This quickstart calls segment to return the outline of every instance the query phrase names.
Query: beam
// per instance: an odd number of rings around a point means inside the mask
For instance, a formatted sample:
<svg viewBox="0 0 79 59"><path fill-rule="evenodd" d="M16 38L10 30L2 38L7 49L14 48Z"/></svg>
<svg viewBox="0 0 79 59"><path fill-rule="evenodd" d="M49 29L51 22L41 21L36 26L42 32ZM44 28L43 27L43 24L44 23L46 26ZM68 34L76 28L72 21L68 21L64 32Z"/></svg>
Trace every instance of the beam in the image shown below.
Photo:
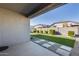
<svg viewBox="0 0 79 59"><path fill-rule="evenodd" d="M35 13L39 11L49 5L51 3L40 3L39 5L26 15L28 16L26 17L30 16Z"/></svg>
<svg viewBox="0 0 79 59"><path fill-rule="evenodd" d="M65 3L51 3L49 4L44 6L43 5L43 3L40 7L39 5L40 8L37 8L36 11L28 16L30 18L32 18L42 14L48 12L50 10L56 9L57 8L61 6L67 4ZM42 9L41 6L43 6ZM34 10L35 10L35 9L34 8ZM38 10L37 11L37 9L38 9Z"/></svg>

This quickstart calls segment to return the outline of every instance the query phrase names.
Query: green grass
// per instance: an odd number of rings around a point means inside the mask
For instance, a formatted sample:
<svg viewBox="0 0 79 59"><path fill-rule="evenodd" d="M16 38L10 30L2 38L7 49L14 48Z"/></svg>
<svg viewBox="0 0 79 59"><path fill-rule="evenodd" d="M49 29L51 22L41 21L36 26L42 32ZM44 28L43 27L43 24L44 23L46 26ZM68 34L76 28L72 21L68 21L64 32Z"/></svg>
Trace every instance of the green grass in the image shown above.
<svg viewBox="0 0 79 59"><path fill-rule="evenodd" d="M69 38L58 37L51 35L50 37L50 35L38 34L31 34L32 37L35 37L40 38L54 42L56 42L67 46L74 47L75 40L73 40Z"/></svg>

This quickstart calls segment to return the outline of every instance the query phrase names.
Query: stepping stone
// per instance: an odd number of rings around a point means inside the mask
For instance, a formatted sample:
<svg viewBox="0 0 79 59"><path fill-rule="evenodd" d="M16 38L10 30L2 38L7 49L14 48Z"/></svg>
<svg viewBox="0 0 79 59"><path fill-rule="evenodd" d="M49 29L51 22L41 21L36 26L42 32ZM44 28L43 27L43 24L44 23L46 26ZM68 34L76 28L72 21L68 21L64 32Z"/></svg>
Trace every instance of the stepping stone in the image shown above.
<svg viewBox="0 0 79 59"><path fill-rule="evenodd" d="M37 43L40 43L42 41L37 40L33 42Z"/></svg>
<svg viewBox="0 0 79 59"><path fill-rule="evenodd" d="M70 47L62 45L60 48L64 49L68 51L71 51L73 49Z"/></svg>
<svg viewBox="0 0 79 59"><path fill-rule="evenodd" d="M47 48L51 46L50 44L44 43L42 46Z"/></svg>
<svg viewBox="0 0 79 59"><path fill-rule="evenodd" d="M56 50L56 53L60 54L64 56L69 56L70 52L67 51L59 48L59 49Z"/></svg>
<svg viewBox="0 0 79 59"><path fill-rule="evenodd" d="M39 39L30 39L33 41L37 41Z"/></svg>
<svg viewBox="0 0 79 59"><path fill-rule="evenodd" d="M52 45L56 44L53 42L48 42L48 44Z"/></svg>
<svg viewBox="0 0 79 59"><path fill-rule="evenodd" d="M62 44L55 43L54 46L60 47L61 45Z"/></svg>
<svg viewBox="0 0 79 59"><path fill-rule="evenodd" d="M41 41L45 41L47 40L41 39L39 40Z"/></svg>
<svg viewBox="0 0 79 59"><path fill-rule="evenodd" d="M48 49L52 51L56 51L60 46L61 45L55 44L50 47Z"/></svg>
<svg viewBox="0 0 79 59"><path fill-rule="evenodd" d="M48 43L46 41L42 41L37 44L43 45L41 44Z"/></svg>

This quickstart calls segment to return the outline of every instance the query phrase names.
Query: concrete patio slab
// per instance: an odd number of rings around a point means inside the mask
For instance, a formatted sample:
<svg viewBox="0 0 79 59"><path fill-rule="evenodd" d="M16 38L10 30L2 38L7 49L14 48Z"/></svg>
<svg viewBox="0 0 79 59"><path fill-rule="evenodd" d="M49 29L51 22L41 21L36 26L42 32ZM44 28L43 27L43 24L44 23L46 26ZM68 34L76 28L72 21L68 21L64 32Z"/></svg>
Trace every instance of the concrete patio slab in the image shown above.
<svg viewBox="0 0 79 59"><path fill-rule="evenodd" d="M43 46L47 48L51 46L52 45L46 43L41 46Z"/></svg>
<svg viewBox="0 0 79 59"><path fill-rule="evenodd" d="M76 41L74 47L71 52L71 56L79 56L79 41Z"/></svg>
<svg viewBox="0 0 79 59"><path fill-rule="evenodd" d="M46 41L42 41L37 44L43 45L41 44L48 43Z"/></svg>
<svg viewBox="0 0 79 59"><path fill-rule="evenodd" d="M47 40L41 39L39 40L41 41L45 41Z"/></svg>
<svg viewBox="0 0 79 59"><path fill-rule="evenodd" d="M55 53L50 51L50 50L44 48L39 45L32 42L32 41L28 41L30 42L27 42L15 45L8 47L10 48L6 50L1 53L7 53L8 56L59 56L59 55Z"/></svg>
<svg viewBox="0 0 79 59"><path fill-rule="evenodd" d="M56 50L56 52L64 56L69 56L70 52L67 51L59 48L59 49Z"/></svg>
<svg viewBox="0 0 79 59"><path fill-rule="evenodd" d="M37 43L40 43L42 41L37 40L33 42Z"/></svg>
<svg viewBox="0 0 79 59"><path fill-rule="evenodd" d="M62 45L60 48L64 49L68 51L71 51L73 49L70 47Z"/></svg>
<svg viewBox="0 0 79 59"><path fill-rule="evenodd" d="M56 44L53 42L48 42L48 44L52 45Z"/></svg>
<svg viewBox="0 0 79 59"><path fill-rule="evenodd" d="M56 47L52 47L52 46L48 48L50 50L55 52L57 48Z"/></svg>
<svg viewBox="0 0 79 59"><path fill-rule="evenodd" d="M61 44L49 41L42 39L44 40L40 39L38 40L34 41L36 40L32 41L40 45L41 46L42 46L53 52L55 52L57 54L64 56L69 56L71 52L72 48Z"/></svg>
<svg viewBox="0 0 79 59"><path fill-rule="evenodd" d="M56 51L59 47L60 46L55 44L51 46L48 48L48 49L52 51Z"/></svg>

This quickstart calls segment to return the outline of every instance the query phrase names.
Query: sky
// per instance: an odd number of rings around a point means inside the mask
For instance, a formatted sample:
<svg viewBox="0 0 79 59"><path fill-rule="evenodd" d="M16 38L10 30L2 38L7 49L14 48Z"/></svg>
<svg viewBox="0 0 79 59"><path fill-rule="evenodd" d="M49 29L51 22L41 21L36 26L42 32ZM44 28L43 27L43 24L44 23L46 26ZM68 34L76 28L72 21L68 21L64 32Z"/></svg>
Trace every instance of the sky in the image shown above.
<svg viewBox="0 0 79 59"><path fill-rule="evenodd" d="M33 25L42 24L50 25L53 24L54 22L65 21L75 21L79 22L79 3L74 3L70 4L66 4L53 10L51 10L39 16L35 17L30 20L30 25L35 26Z"/></svg>

